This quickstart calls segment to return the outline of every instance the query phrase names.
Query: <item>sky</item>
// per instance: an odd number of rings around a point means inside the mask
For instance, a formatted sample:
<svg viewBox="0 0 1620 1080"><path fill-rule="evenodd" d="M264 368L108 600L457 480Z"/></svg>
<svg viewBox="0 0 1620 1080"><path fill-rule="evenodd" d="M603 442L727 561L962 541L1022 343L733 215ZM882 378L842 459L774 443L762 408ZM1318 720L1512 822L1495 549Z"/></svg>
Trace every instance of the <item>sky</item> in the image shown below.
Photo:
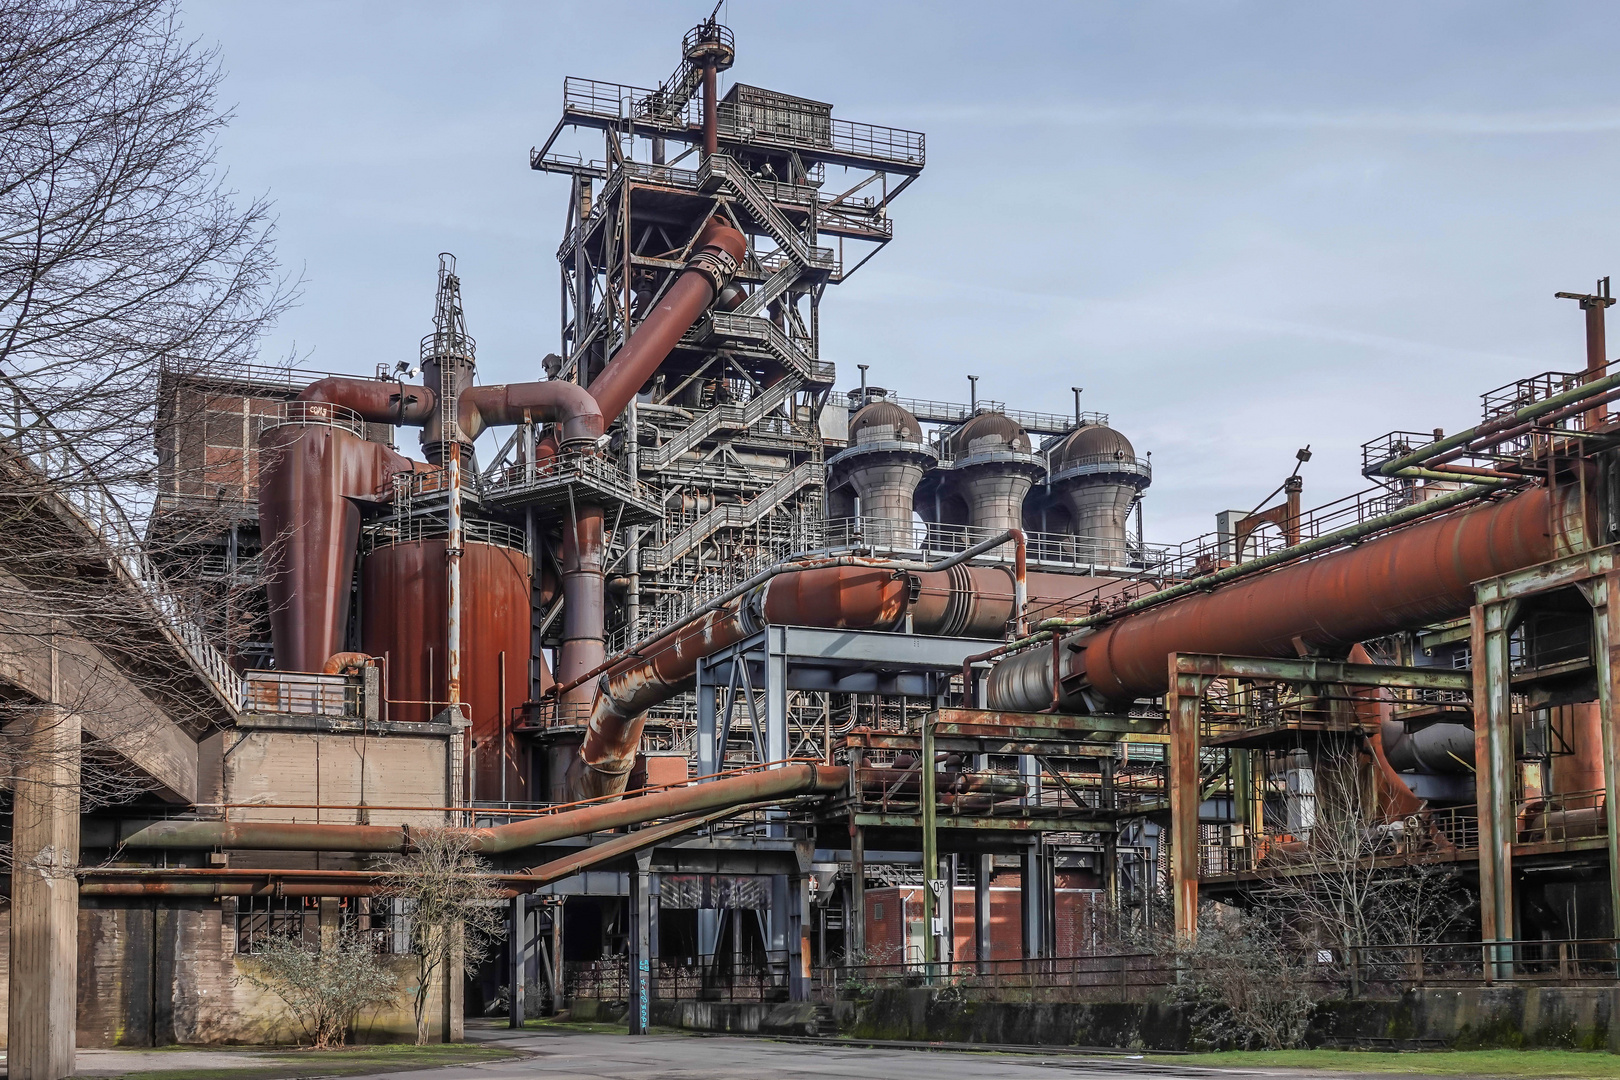
<svg viewBox="0 0 1620 1080"><path fill-rule="evenodd" d="M1479 421L1479 394L1523 376L1584 365L1582 315L1554 291L1590 291L1596 278L1620 271L1620 225L1608 184L1620 169L1620 107L1613 73L1620 4L1248 2L951 3L724 0L720 18L736 32L735 79L833 103L835 117L926 132L924 175L892 204L896 240L822 302L822 351L848 389L867 362L871 380L906 396L966 400L968 375L980 375L979 394L1021 409L1068 412L1073 385L1154 463L1145 505L1147 539L1173 543L1211 530L1218 510L1251 508L1293 468L1295 449L1310 444L1304 502L1316 505L1361 489L1359 445L1393 429L1455 431ZM558 348L558 249L568 182L526 165L559 118L564 75L651 86L676 69L681 34L708 14L711 3L314 3L183 0L186 27L219 50L234 118L219 155L237 189L275 200L282 262L304 278L303 299L263 344L267 362L294 355L312 369L361 373L414 356L430 321L438 252L455 252L483 382L539 378L541 357Z"/></svg>

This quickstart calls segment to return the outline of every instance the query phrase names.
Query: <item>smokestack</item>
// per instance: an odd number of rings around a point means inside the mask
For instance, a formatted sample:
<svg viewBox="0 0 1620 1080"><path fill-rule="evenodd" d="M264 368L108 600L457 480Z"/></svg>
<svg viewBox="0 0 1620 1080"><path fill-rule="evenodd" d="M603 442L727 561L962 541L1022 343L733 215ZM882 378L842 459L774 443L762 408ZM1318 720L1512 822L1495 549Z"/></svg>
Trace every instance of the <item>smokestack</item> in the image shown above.
<svg viewBox="0 0 1620 1080"><path fill-rule="evenodd" d="M1094 563L1105 566L1126 566L1128 561L1127 520L1134 498L1152 482L1150 464L1136 457L1133 446L1123 435L1103 424L1083 424L1061 442L1051 455L1051 486L1071 511L1074 534L1088 545Z"/></svg>
<svg viewBox="0 0 1620 1080"><path fill-rule="evenodd" d="M925 444L919 422L909 411L892 402L879 400L863 406L850 420L850 445L827 462L834 475L830 488L849 484L859 497L861 524L867 537L881 544L912 547L912 521L914 493L926 470L934 465L938 456Z"/></svg>

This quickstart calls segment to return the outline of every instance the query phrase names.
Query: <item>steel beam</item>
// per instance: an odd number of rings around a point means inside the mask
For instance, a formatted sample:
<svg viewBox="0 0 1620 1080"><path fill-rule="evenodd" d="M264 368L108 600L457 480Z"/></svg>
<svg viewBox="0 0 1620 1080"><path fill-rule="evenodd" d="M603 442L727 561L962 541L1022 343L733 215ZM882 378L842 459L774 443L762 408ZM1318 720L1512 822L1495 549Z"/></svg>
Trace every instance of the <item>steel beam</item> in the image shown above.
<svg viewBox="0 0 1620 1080"><path fill-rule="evenodd" d="M1165 698L1165 708L1170 727L1170 787L1172 810L1171 856L1174 910L1177 934L1189 941L1196 936L1198 915L1199 841L1199 817L1200 711L1203 691L1208 681L1207 675L1181 671L1182 655L1172 654L1168 657L1170 689Z"/></svg>

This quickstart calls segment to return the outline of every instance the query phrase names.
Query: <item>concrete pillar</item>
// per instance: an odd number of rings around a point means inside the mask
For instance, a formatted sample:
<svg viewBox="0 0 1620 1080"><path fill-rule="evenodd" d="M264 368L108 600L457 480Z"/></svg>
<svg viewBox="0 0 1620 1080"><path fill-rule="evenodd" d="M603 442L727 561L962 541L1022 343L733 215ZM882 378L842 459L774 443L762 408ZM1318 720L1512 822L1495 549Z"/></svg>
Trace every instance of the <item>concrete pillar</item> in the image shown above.
<svg viewBox="0 0 1620 1080"><path fill-rule="evenodd" d="M1020 883L1023 951L1025 960L1046 957L1045 943L1046 939L1045 917L1047 909L1044 895L1048 889L1039 842L1028 845L1021 854L1021 870Z"/></svg>
<svg viewBox="0 0 1620 1080"><path fill-rule="evenodd" d="M78 889L75 875L79 848L79 716L45 703L13 726L19 748L14 786L8 1017L8 1076L16 1080L58 1080L75 1072ZM50 655L52 698L60 699L58 654L53 644Z"/></svg>
<svg viewBox="0 0 1620 1080"><path fill-rule="evenodd" d="M650 1028L652 945L651 932L649 854L637 854L635 867L630 874L628 955L629 971L629 997L628 1030L631 1035L646 1035Z"/></svg>
<svg viewBox="0 0 1620 1080"><path fill-rule="evenodd" d="M508 938L509 996L508 1027L521 1030L525 1017L525 982L527 975L527 947L528 941L526 903L526 894L518 893L509 902L509 931Z"/></svg>

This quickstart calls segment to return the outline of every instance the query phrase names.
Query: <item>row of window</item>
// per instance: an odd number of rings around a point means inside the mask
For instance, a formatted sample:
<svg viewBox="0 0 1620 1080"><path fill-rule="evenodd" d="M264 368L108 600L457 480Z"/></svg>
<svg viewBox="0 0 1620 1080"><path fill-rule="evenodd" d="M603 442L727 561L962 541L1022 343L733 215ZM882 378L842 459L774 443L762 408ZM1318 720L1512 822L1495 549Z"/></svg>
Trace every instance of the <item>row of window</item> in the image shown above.
<svg viewBox="0 0 1620 1080"><path fill-rule="evenodd" d="M259 951L266 942L278 938L298 940L317 947L320 940L320 899L312 897L249 897L238 900L236 919L236 953L251 954ZM378 954L404 954L409 952L409 921L401 900L364 897L338 898L340 934L364 936Z"/></svg>

